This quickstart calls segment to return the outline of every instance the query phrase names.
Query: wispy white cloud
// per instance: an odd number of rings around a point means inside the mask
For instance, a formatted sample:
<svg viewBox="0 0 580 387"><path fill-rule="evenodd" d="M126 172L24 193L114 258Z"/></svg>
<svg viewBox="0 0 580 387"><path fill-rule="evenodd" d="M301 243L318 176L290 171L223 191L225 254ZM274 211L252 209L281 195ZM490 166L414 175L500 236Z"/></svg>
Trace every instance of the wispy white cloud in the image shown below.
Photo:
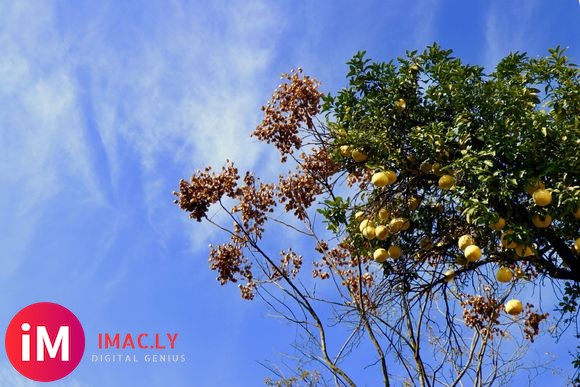
<svg viewBox="0 0 580 387"><path fill-rule="evenodd" d="M485 30L486 44L484 59L485 65L487 69L493 69L499 60L511 52L529 50L533 43L530 35L534 30L531 21L538 4L537 0L526 1L524 0L519 0L511 2L495 1L490 3L485 18L486 32Z"/></svg>
<svg viewBox="0 0 580 387"><path fill-rule="evenodd" d="M0 60L0 102L2 106L0 113L0 179L4 185L0 193L3 230L10 230L1 237L7 238L1 259L4 268L3 275L8 277L19 265L19 253L28 245L35 228L41 207L61 189L64 181L71 176L77 177L87 194L97 202L102 200L99 190L94 183L94 173L86 156L89 150L84 138L77 102L77 91L70 73L70 67L62 55L62 46L54 38L54 24L51 17L50 3L44 2L33 7L23 2L4 4L0 8L0 45L4 48Z"/></svg>
<svg viewBox="0 0 580 387"><path fill-rule="evenodd" d="M270 94L271 78L263 76L275 54L279 15L264 0L219 2L200 4L168 1L158 8L150 2L135 5L135 9L119 11L119 2L113 1L63 7L56 2L21 2L0 4L0 44L4 49L0 59L0 171L0 222L2 251L0 257L5 286L23 279L14 274L30 257L26 250L37 242L39 232L56 224L74 235L57 234L68 253L48 258L65 273L57 278L76 278L73 283L62 285L64 293L72 291L80 298L94 300L97 309L128 288L137 284L135 271L152 278L157 269L142 273L144 243L157 251L170 241L171 235L198 225L180 223L179 210L172 205L171 190L176 188L179 177L188 177L193 169L234 159L241 168L255 168L264 158L261 146L247 135L260 119L259 107ZM12 386L35 386L9 369L2 369L0 375ZM230 310L241 323L244 315L236 290L232 288ZM46 213L56 208L70 209L70 219L47 219ZM197 228L193 248L202 247L209 231ZM82 218L92 215L103 217L88 229ZM119 240L125 237L134 238L127 242ZM48 284L35 284L42 290ZM43 273L48 279L55 273ZM176 250L169 245L168 254Z"/></svg>
<svg viewBox="0 0 580 387"><path fill-rule="evenodd" d="M257 150L245 136L256 122L258 113L257 104L262 98L259 76L269 61L272 42L264 42L260 37L267 34L272 26L270 10L259 2L234 2L229 6L216 9L217 15L202 15L196 7L170 6L165 10L171 18L160 18L155 35L135 42L139 48L129 59L124 51L112 48L105 42L83 45L89 48L87 54L99 54L100 60L89 63L91 73L95 75L91 87L95 103L98 107L97 124L108 147L111 138L122 136L134 144L141 154L145 171L155 169L160 155L168 155L186 165L222 162L227 157L252 163L257 157ZM101 28L109 28L105 14ZM224 26L213 24L221 21ZM246 23L251 18L254 22Z"/></svg>
<svg viewBox="0 0 580 387"><path fill-rule="evenodd" d="M144 198L153 225L160 221L159 211L165 211L170 203L169 189L177 186L178 177L187 177L193 169L209 164L218 165L230 158L243 167L252 167L260 157L260 148L248 135L259 120L259 107L264 99L261 75L269 63L275 41L262 38L276 36L275 15L263 2L231 2L227 5L214 5L211 15L204 15L197 7L171 4L164 10L168 15L159 19L153 36L134 42L139 48L128 59L125 52L97 39L83 45L88 51L83 57L100 58L87 64L93 77L90 84L91 94L95 108L95 121L114 177L120 178L123 158L119 153L119 143L125 141L140 154ZM110 28L108 15L103 15L103 20L94 23L93 31ZM123 183L115 181L117 188Z"/></svg>
<svg viewBox="0 0 580 387"><path fill-rule="evenodd" d="M63 20L63 9L55 2L21 2L0 5L0 41L4 50L0 59L0 97L3 107L0 117L0 177L22 198L15 208L10 209L11 198L5 190L2 200L18 241L13 240L10 246L27 245L46 203L63 189L75 185L89 205L116 207L115 200L119 193L128 190L127 178L135 180L139 189L135 198L144 204L151 226L163 235L164 222L173 222L166 214L171 202L170 190L176 186L179 177L185 177L195 168L210 164L221 164L228 158L247 168L252 167L261 156L260 147L248 135L259 120L259 107L265 100L263 73L272 58L277 32L276 13L263 1L239 1L215 4L206 8L200 5L168 2L158 9L145 9L142 15L132 15L132 21L144 19L131 29L114 34L126 20L119 16L114 1L79 11L78 20ZM11 253L6 258L15 269L18 261ZM154 19L155 25L148 25L151 12L158 12Z"/></svg>
<svg viewBox="0 0 580 387"><path fill-rule="evenodd" d="M412 33L413 35L411 40L412 45L410 48L420 49L426 45L432 43L434 39L435 22L440 6L440 0L423 0L415 3L412 9L412 16L408 19L412 20Z"/></svg>

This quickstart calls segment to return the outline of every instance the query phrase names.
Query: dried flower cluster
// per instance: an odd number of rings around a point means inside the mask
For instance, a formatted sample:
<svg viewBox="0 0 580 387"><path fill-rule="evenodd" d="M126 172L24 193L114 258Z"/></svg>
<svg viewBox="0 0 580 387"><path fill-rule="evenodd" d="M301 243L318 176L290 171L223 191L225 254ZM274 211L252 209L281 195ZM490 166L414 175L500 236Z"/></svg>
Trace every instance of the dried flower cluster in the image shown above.
<svg viewBox="0 0 580 387"><path fill-rule="evenodd" d="M465 324L469 327L473 328L486 332L499 334L500 330L494 326L499 323L498 319L502 306L502 304L494 297L491 294L487 293L485 297L481 295L472 296L468 295L463 295L463 299L461 302L463 309L463 317Z"/></svg>
<svg viewBox="0 0 580 387"><path fill-rule="evenodd" d="M235 221L234 226L234 232L231 238L231 245L238 250L241 256L251 240L257 241L262 237L264 230L264 225L267 219L267 213L272 212L275 205L274 194L274 184L268 184L258 183L256 178L251 173L247 172L243 178L244 185L236 189L232 194L232 198L237 199L238 203L232 207L231 211L232 215L238 213L240 214L240 221ZM252 300L254 297L254 291L256 287L253 274L251 270L252 264L244 257L240 260L236 261L234 267L227 267L227 269L237 270L239 277L244 277L247 283L238 285L243 299ZM224 257L213 249L210 255L210 261L213 267L217 263L219 264ZM224 265L215 267L224 267Z"/></svg>
<svg viewBox="0 0 580 387"><path fill-rule="evenodd" d="M234 241L229 243L225 243L214 247L210 244L210 269L218 272L217 280L223 285L229 282L236 283L240 279L244 279L247 283L238 285L241 291L243 299L252 300L254 297L253 290L257 287L253 279L252 264L243 253L244 244Z"/></svg>
<svg viewBox="0 0 580 387"><path fill-rule="evenodd" d="M302 154L296 172L292 173L285 179L281 179L280 186L260 183L250 172L245 174L242 185L238 187L239 172L229 160L219 173L213 172L211 167L196 171L189 181L180 180L179 192L173 192L178 198L175 202L194 219L200 221L206 216L211 205L220 202L224 195L237 201L231 209L231 213L234 223L230 242L217 246L211 246L209 261L211 269L218 272L218 280L222 285L228 282L237 282L241 279L245 279L245 284L239 285L244 299L252 299L256 285L252 271L252 263L245 255L263 235L268 213L272 213L276 203L274 198L276 194L281 203L286 203L286 211L293 212L301 220L306 219L306 210L323 191L322 184L339 168L332 161L326 151L319 149L313 149L310 155ZM283 82L274 93L271 100L263 107L264 119L252 135L263 141L274 144L281 153L283 162L295 150L302 146L301 130L315 130L313 119L319 111L322 94L318 89L320 83L311 77L302 75L302 69L282 75ZM302 265L302 257L291 251L282 252L282 261L280 267L283 273L293 278L297 275Z"/></svg>
<svg viewBox="0 0 580 387"><path fill-rule="evenodd" d="M299 255L290 248L286 251L280 251L281 258L278 268L280 272L273 270L270 277L272 280L276 280L280 279L282 274L293 279L297 276L302 266L303 257Z"/></svg>
<svg viewBox="0 0 580 387"><path fill-rule="evenodd" d="M275 205L274 194L274 184L267 184L257 183L255 177L250 173L246 173L243 180L244 185L238 187L237 182L239 178L238 171L229 160L219 174L213 173L210 166L204 170L195 172L189 182L180 180L180 192L173 192L179 198L175 202L184 210L190 213L191 218L201 221L206 215L211 205L220 201L224 195L238 201L231 210L232 216L239 212L240 220L235 221L233 234L230 242L215 246L210 246L210 268L218 272L218 281L223 285L229 282L235 283L240 279L244 278L247 284L239 285L244 299L253 299L253 291L256 287L253 279L252 264L244 255L244 249L248 247L250 240L257 240L261 238L264 231L264 225L267 219L267 213L272 212Z"/></svg>
<svg viewBox="0 0 580 387"><path fill-rule="evenodd" d="M356 270L349 269L343 271L344 278L343 280L343 284L354 296L358 297L360 291L363 289L372 287L375 283L374 278L370 273L366 272L362 275L358 275Z"/></svg>
<svg viewBox="0 0 580 387"><path fill-rule="evenodd" d="M304 123L308 129L313 129L313 118L319 111L320 100L323 94L318 89L320 83L311 77L301 75L302 68L297 71L292 70L290 74L283 74L281 78L286 80L276 90L267 105L262 107L264 118L260 125L256 128L252 135L263 141L274 144L281 153L283 163L286 159L287 155L293 153L293 148L298 149L302 146L302 140L299 134L299 130Z"/></svg>
<svg viewBox="0 0 580 387"><path fill-rule="evenodd" d="M272 212L275 205L274 196L274 184L265 184L261 183L256 188L256 178L248 171L244 178L244 186L238 188L234 193L234 197L239 200L238 204L232 207L232 213L240 213L243 228L249 233L254 235L259 239L261 238L264 230L264 224L267 218L266 213ZM236 234L240 235L239 226L235 229L239 231Z"/></svg>
<svg viewBox="0 0 580 387"><path fill-rule="evenodd" d="M332 271L333 266L338 267L345 266L349 264L351 256L351 252L346 241L344 241L334 248L330 249L326 241L320 241L316 247L316 250L323 255L321 261L313 261L314 268L312 272L313 279L314 278L328 279L330 276L329 271Z"/></svg>
<svg viewBox="0 0 580 387"><path fill-rule="evenodd" d="M218 280L222 286L228 282L236 283L238 281L237 274L241 274L247 278L252 278L251 267L238 245L230 243L226 243L221 245L215 246L210 245L210 269L218 271Z"/></svg>
<svg viewBox="0 0 580 387"><path fill-rule="evenodd" d="M211 205L218 202L224 195L233 196L239 175L237 170L232 163L228 160L226 165L222 169L220 174L211 173L212 167L207 167L202 171L198 171L193 174L190 181L181 180L179 186L179 192L173 192L178 198L175 202L185 211L190 213L190 218L195 219L199 222L205 217L208 210Z"/></svg>
<svg viewBox="0 0 580 387"><path fill-rule="evenodd" d="M241 297L246 300L253 300L254 298L254 291L256 288L256 283L252 281L248 281L248 283L244 284L239 284L238 286L241 292Z"/></svg>
<svg viewBox="0 0 580 387"><path fill-rule="evenodd" d="M370 290L374 284L374 278L371 273L366 272L361 276L356 274L356 271L352 270L343 272L344 278L341 284L347 288L353 300L347 304L353 305L355 308L371 312L377 309L377 305L371 297Z"/></svg>
<svg viewBox="0 0 580 387"><path fill-rule="evenodd" d="M302 161L297 167L297 172L291 172L285 177L280 177L278 192L278 196L281 203L285 203L285 208L287 212L293 211L298 219L303 220L307 217L306 211L313 203L317 195L322 194L324 185L330 176L337 172L339 168L337 164L333 162L328 153L323 149L313 149L311 154L307 155L303 153L300 157Z"/></svg>
<svg viewBox="0 0 580 387"><path fill-rule="evenodd" d="M549 314L547 313L540 314L533 311L532 310L534 306L528 303L526 306L526 312L524 318L524 332L525 338L531 340L529 341L534 342L534 337L539 334L539 323L548 318Z"/></svg>
<svg viewBox="0 0 580 387"><path fill-rule="evenodd" d="M358 184L358 188L362 191L368 189L371 178L374 171L367 169L358 168L348 174L346 181L347 187L352 187Z"/></svg>

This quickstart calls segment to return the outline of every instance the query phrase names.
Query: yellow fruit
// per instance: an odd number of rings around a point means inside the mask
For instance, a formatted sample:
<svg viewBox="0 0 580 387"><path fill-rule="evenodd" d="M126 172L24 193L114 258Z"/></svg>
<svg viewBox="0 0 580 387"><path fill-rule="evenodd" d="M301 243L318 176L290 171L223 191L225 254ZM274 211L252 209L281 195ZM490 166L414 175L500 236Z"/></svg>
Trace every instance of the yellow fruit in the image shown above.
<svg viewBox="0 0 580 387"><path fill-rule="evenodd" d="M401 231L405 231L409 229L410 227L410 223L409 219L405 218L401 218L404 220L402 225L401 226Z"/></svg>
<svg viewBox="0 0 580 387"><path fill-rule="evenodd" d="M341 147L340 145L340 152L342 156L346 157L351 156L351 150L350 146L346 145L342 145Z"/></svg>
<svg viewBox="0 0 580 387"><path fill-rule="evenodd" d="M426 173L427 173L431 172L432 168L431 164L427 162L423 162L420 166L419 168L421 172Z"/></svg>
<svg viewBox="0 0 580 387"><path fill-rule="evenodd" d="M417 197L412 197L408 202L408 206L410 211L414 211L418 208L421 203L421 199Z"/></svg>
<svg viewBox="0 0 580 387"><path fill-rule="evenodd" d="M439 187L443 190L447 190L454 186L455 182L455 179L450 175L445 175L441 176L438 183Z"/></svg>
<svg viewBox="0 0 580 387"><path fill-rule="evenodd" d="M395 233L400 231L404 224L404 219L402 218L393 218L389 223L389 227L391 232Z"/></svg>
<svg viewBox="0 0 580 387"><path fill-rule="evenodd" d="M374 221L366 219L360 223L359 228L360 231L363 232L365 228L369 226L371 227L375 227Z"/></svg>
<svg viewBox="0 0 580 387"><path fill-rule="evenodd" d="M518 244L515 248L516 255L520 257L527 257L535 255L533 249L529 246L522 245Z"/></svg>
<svg viewBox="0 0 580 387"><path fill-rule="evenodd" d="M371 240L375 238L376 234L376 230L374 227L368 226L363 230L363 232L362 233L365 238L369 240Z"/></svg>
<svg viewBox="0 0 580 387"><path fill-rule="evenodd" d="M441 167L442 166L438 163L434 163L431 169L434 175L435 174L437 176L442 176Z"/></svg>
<svg viewBox="0 0 580 387"><path fill-rule="evenodd" d="M580 238L576 238L574 246L576 253L580 254Z"/></svg>
<svg viewBox="0 0 580 387"><path fill-rule="evenodd" d="M478 246L474 245L470 245L465 248L464 253L465 258L470 262L474 262L480 259L482 255L481 249Z"/></svg>
<svg viewBox="0 0 580 387"><path fill-rule="evenodd" d="M533 200L538 206L542 206L543 207L549 205L552 201L552 193L549 191L545 189L539 189L533 192Z"/></svg>
<svg viewBox="0 0 580 387"><path fill-rule="evenodd" d="M461 236L458 241L458 245L461 250L465 250L468 246L476 244L474 238L470 235L466 234L466 235Z"/></svg>
<svg viewBox="0 0 580 387"><path fill-rule="evenodd" d="M382 248L379 248L375 250L373 254L373 257L375 261L381 263L385 261L388 257L388 253L386 249Z"/></svg>
<svg viewBox="0 0 580 387"><path fill-rule="evenodd" d="M445 282L449 282L453 280L455 276L455 272L453 270L449 269L444 273L444 280Z"/></svg>
<svg viewBox="0 0 580 387"><path fill-rule="evenodd" d="M502 229L505 225L506 223L504 218L500 217L499 217L498 221L494 223L495 222L490 223L490 228L497 231Z"/></svg>
<svg viewBox="0 0 580 387"><path fill-rule="evenodd" d="M383 241L387 239L388 238L390 234L389 229L385 226L381 225L377 227L376 226L375 232L376 238Z"/></svg>
<svg viewBox="0 0 580 387"><path fill-rule="evenodd" d="M378 215L381 220L385 220L388 219L389 215L389 213L387 209L385 208L381 208L378 213Z"/></svg>
<svg viewBox="0 0 580 387"><path fill-rule="evenodd" d="M444 206L443 204L438 202L439 203L437 203L433 205L433 209L438 213L441 214L444 210Z"/></svg>
<svg viewBox="0 0 580 387"><path fill-rule="evenodd" d="M351 152L351 157L353 158L355 162L362 162L366 160L367 160L367 155L361 151L356 149Z"/></svg>
<svg viewBox="0 0 580 387"><path fill-rule="evenodd" d="M532 217L532 222L536 228L545 228L549 227L552 221L552 217L548 214L544 217L540 215L536 214Z"/></svg>
<svg viewBox="0 0 580 387"><path fill-rule="evenodd" d="M389 184L389 178L386 172L378 172L372 175L372 184L373 184L378 187L383 187Z"/></svg>
<svg viewBox="0 0 580 387"><path fill-rule="evenodd" d="M387 174L388 180L388 184L392 184L396 182L397 178L397 174L395 172L391 170L387 170L385 173Z"/></svg>
<svg viewBox="0 0 580 387"><path fill-rule="evenodd" d="M363 211L359 211L355 213L355 220L360 222L364 219L365 213Z"/></svg>
<svg viewBox="0 0 580 387"><path fill-rule="evenodd" d="M516 242L512 240L510 241L507 240L507 237L511 235L513 235L513 231L507 231L501 235L500 240L503 247L507 249L511 249L516 248L517 244Z"/></svg>
<svg viewBox="0 0 580 387"><path fill-rule="evenodd" d="M521 313L523 309L523 306L521 301L516 299L510 299L505 305L505 312L511 315L517 315Z"/></svg>
<svg viewBox="0 0 580 387"><path fill-rule="evenodd" d="M513 277L513 273L512 272L509 268L505 267L501 267L497 272L496 274L496 278L499 282L506 283L511 281Z"/></svg>
<svg viewBox="0 0 580 387"><path fill-rule="evenodd" d="M367 219L363 220L359 225L359 231L362 232L363 232L366 227L368 226L369 220Z"/></svg>
<svg viewBox="0 0 580 387"><path fill-rule="evenodd" d="M580 219L580 207L575 211L574 215L576 219Z"/></svg>
<svg viewBox="0 0 580 387"><path fill-rule="evenodd" d="M401 248L395 245L391 245L388 250L389 256L395 259L399 258L402 254L402 252Z"/></svg>
<svg viewBox="0 0 580 387"><path fill-rule="evenodd" d="M527 184L526 188L526 192L527 190L528 194L533 195L533 194L536 190L545 188L545 187L542 181L538 179L534 179L536 180L532 180Z"/></svg>
<svg viewBox="0 0 580 387"><path fill-rule="evenodd" d="M399 99L399 100L395 102L395 108L400 111L403 111L406 107L406 101L403 99Z"/></svg>

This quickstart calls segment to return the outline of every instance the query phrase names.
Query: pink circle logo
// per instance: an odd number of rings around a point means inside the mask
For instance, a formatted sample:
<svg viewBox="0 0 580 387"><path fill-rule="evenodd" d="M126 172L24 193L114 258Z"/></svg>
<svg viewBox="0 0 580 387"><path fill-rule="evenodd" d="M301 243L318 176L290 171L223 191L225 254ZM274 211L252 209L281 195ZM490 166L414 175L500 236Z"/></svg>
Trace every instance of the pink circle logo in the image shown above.
<svg viewBox="0 0 580 387"><path fill-rule="evenodd" d="M49 382L59 380L70 374L79 364L83 356L85 345L85 338L83 329L80 322L74 314L63 306L54 303L43 302L30 305L19 311L11 321L6 331L5 346L8 357L11 363L17 371L27 378L41 382Z"/></svg>

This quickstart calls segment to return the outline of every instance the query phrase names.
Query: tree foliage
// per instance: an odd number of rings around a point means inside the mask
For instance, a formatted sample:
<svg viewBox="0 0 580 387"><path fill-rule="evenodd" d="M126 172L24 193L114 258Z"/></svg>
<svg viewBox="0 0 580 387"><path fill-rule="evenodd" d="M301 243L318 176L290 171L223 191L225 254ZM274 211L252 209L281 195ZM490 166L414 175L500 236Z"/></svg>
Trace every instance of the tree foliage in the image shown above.
<svg viewBox="0 0 580 387"><path fill-rule="evenodd" d="M501 59L493 73L487 75L482 67L465 64L435 44L421 53L413 51L392 62L373 62L360 51L348 63L347 86L334 94L322 95L319 83L299 70L283 76L284 80L264 109L264 119L252 135L275 146L281 152L281 165L294 167L276 183L263 183L249 171L242 180L231 162L217 175L208 168L181 182L176 202L195 219L210 221L231 235L228 241L210 249L210 263L221 284L243 281L239 286L246 300L258 293L270 307L304 330L304 342L297 347L305 359L322 365L319 382L330 376L336 384L356 384L348 371L348 357L366 340L375 348L374 365L386 386L393 380L422 385L452 384L469 381L478 386L507 382L520 362L525 348L540 333L550 312L556 324L556 337L571 326L577 336L578 297L580 290L579 226L580 210L580 164L577 150L580 143L580 92L579 71L558 47L545 58L530 58L518 52ZM277 252L262 238L277 226L312 240L312 252L299 253L295 246L279 246ZM534 305L526 300L532 291L554 291L558 304ZM210 205L216 204L228 215L234 226L219 224L207 216Z"/></svg>

